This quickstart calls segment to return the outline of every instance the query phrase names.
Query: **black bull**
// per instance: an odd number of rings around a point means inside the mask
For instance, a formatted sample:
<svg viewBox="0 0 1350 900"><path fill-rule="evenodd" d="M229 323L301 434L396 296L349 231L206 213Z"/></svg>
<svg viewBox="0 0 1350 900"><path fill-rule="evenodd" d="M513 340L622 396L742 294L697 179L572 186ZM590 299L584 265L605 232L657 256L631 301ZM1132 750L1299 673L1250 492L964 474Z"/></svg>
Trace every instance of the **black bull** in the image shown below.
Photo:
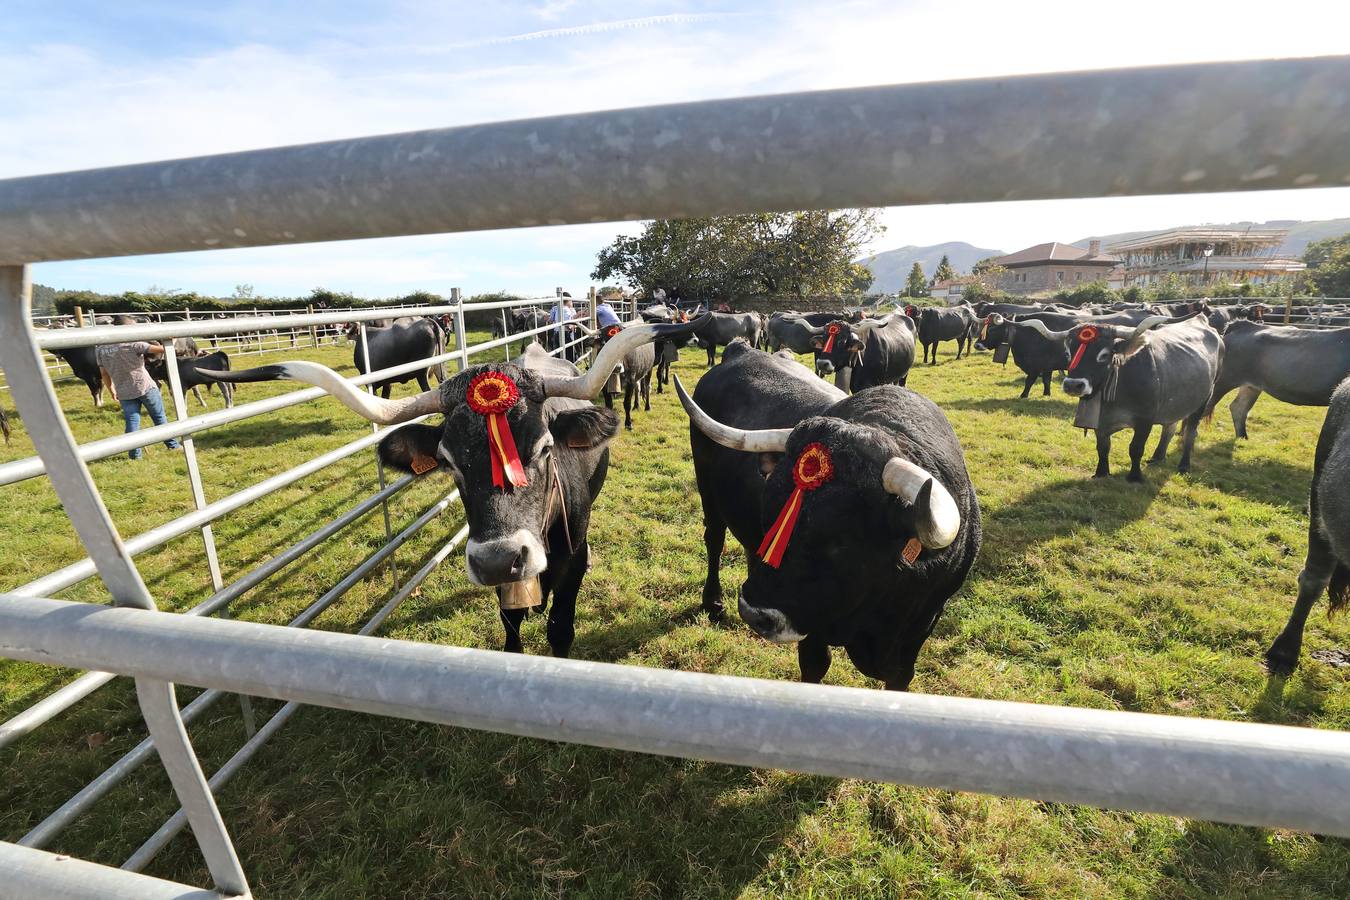
<svg viewBox="0 0 1350 900"><path fill-rule="evenodd" d="M718 346L727 346L738 337L744 339L753 346L758 346L764 326L762 318L758 313L748 312L746 313L711 313L700 318L700 324L694 332L695 339L707 352L708 357L707 366L712 367L716 361L716 350Z"/></svg>
<svg viewBox="0 0 1350 900"><path fill-rule="evenodd" d="M1307 555L1298 579L1298 595L1289 622L1266 653L1267 666L1274 675L1289 675L1297 665L1305 623L1313 605L1324 592L1328 593L1332 612L1350 603L1350 378L1341 383L1332 396L1316 449L1309 501L1309 531Z"/></svg>
<svg viewBox="0 0 1350 900"><path fill-rule="evenodd" d="M825 325L813 339L813 346L835 371L842 373L843 387L852 393L881 384L904 385L915 358L916 326L912 319L898 312L879 319L870 319L851 324L841 320ZM829 333L834 329L833 342Z"/></svg>
<svg viewBox="0 0 1350 900"><path fill-rule="evenodd" d="M1133 328L1109 325L1081 325L1064 333L1074 354L1063 385L1067 394L1080 398L1079 425L1097 429L1098 464L1094 477L1108 476L1111 434L1128 426L1135 431L1129 449L1131 464L1129 481L1143 481L1140 465L1148 435L1155 424L1163 426L1161 436L1150 463L1162 463L1178 421L1185 419L1182 453L1177 471L1187 472L1198 426L1208 405L1223 356L1222 338L1200 315L1184 320L1152 315Z"/></svg>
<svg viewBox="0 0 1350 900"><path fill-rule="evenodd" d="M445 334L438 322L431 317L405 317L396 319L386 327L373 327L368 323L365 330L371 371L377 371L443 354L445 350ZM431 388L427 377L434 374L439 384L445 381L444 363L438 363L429 367L390 377L374 385L384 399L388 399L393 386L415 379L423 392ZM353 360L358 373L367 374L363 349L358 338L353 351Z"/></svg>
<svg viewBox="0 0 1350 900"><path fill-rule="evenodd" d="M1042 381L1044 397L1051 394L1050 381L1053 372L1065 370L1071 360L1064 340L1049 339L1031 323L1038 322L1048 330L1057 331L1071 328L1075 325L1088 323L1120 325L1135 325L1149 315L1144 310L1093 317L1088 317L1046 312L1023 315L1011 320L996 311L987 316L980 325L976 347L982 349L995 349L1008 344L1014 363L1026 376L1020 398L1026 399L1038 377ZM996 355L994 360L1005 363L1006 358Z"/></svg>
<svg viewBox="0 0 1350 900"><path fill-rule="evenodd" d="M659 338L686 335L697 323L631 327L609 342L584 376L571 363L551 357L536 343L511 362L475 365L419 395L389 401L369 395L326 367L310 362L291 362L228 373L202 373L210 380L236 383L286 379L320 386L364 418L384 425L401 425L380 442L380 457L390 466L420 474L438 467L452 475L460 491L469 531L465 565L471 581L498 589L507 651L522 651L519 629L528 609L519 599L535 605L553 602L548 612L547 638L555 656L567 656L574 638L575 600L589 563L588 527L592 505L604 485L608 466L608 442L619 431L616 414L591 402L619 361L636 347ZM520 461L525 482L496 485L489 441L489 419L469 404L470 387L476 384L481 410L482 378L500 387L508 379L520 395L503 413ZM439 426L402 423L433 413L445 417ZM529 590L538 578L538 594Z"/></svg>
<svg viewBox="0 0 1350 900"><path fill-rule="evenodd" d="M923 347L923 362L929 363L931 350L931 364L936 365L938 347L941 341L956 340L957 344L956 360L961 358L963 348L969 351L977 321L973 309L967 305L950 308L927 307L919 311L918 326L918 339Z"/></svg>
<svg viewBox="0 0 1350 900"><path fill-rule="evenodd" d="M644 343L628 352L623 358L619 380L619 387L623 395L624 425L626 430L632 430L632 411L640 399L644 405L644 411L650 412L650 389L653 371L657 361L657 344ZM600 329L593 339L596 347L602 349L615 336L623 330L622 326L612 325ZM607 388L604 393L604 401L607 408L613 408L613 394ZM663 345L668 342L659 342Z"/></svg>
<svg viewBox="0 0 1350 900"><path fill-rule="evenodd" d="M843 646L861 673L882 680L888 689L905 689L911 680L917 655L949 598L961 587L981 543L980 513L959 442L937 406L906 388L882 386L847 397L793 361L736 343L728 348L721 364L702 376L691 401L676 378L676 386L691 417L691 446L703 513L708 566L702 605L714 616L721 614L720 560L728 527L746 550L748 570L738 604L741 617L759 634L773 641L797 641L802 680L819 683L830 665L830 646ZM829 450L834 478L803 497L796 522L778 568L763 562L755 551L792 494L796 461L808 446L819 443Z"/></svg>
<svg viewBox="0 0 1350 900"><path fill-rule="evenodd" d="M1239 391L1230 408L1236 438L1247 438L1246 416L1264 391L1277 399L1294 405L1325 406L1330 402L1333 391L1350 373L1350 328L1307 330L1268 325L1246 320L1236 320L1231 323L1224 335L1224 355L1209 411L1235 387Z"/></svg>

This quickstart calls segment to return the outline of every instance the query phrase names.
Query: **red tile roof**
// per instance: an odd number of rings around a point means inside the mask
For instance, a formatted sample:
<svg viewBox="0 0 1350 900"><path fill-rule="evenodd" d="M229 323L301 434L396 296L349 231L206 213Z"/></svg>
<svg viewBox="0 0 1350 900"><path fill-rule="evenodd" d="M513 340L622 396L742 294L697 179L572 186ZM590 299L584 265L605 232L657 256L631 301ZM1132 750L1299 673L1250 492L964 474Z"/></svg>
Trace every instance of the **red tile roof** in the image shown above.
<svg viewBox="0 0 1350 900"><path fill-rule="evenodd" d="M1070 262L1082 264L1114 265L1120 261L1117 257L1104 254L1091 256L1090 251L1070 245L1057 242L1049 242L1030 247L995 259L993 264L1005 267L1015 267L1039 263Z"/></svg>

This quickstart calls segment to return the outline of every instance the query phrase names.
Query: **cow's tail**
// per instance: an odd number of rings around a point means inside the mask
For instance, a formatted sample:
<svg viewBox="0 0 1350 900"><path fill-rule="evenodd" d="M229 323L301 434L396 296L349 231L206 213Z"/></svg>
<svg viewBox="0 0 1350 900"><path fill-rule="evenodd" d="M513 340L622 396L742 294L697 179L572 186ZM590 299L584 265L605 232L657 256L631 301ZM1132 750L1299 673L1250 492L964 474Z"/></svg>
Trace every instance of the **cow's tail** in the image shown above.
<svg viewBox="0 0 1350 900"><path fill-rule="evenodd" d="M1335 614L1344 608L1350 601L1350 567L1338 561L1334 568L1328 585L1329 615Z"/></svg>

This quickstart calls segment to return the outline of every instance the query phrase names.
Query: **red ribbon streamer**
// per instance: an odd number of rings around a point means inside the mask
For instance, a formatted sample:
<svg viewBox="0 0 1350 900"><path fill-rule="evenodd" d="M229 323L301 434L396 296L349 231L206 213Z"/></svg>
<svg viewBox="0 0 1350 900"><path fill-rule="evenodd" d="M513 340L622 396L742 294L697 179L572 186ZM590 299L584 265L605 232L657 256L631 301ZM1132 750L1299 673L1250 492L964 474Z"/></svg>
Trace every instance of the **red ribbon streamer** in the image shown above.
<svg viewBox="0 0 1350 900"><path fill-rule="evenodd" d="M779 568L800 512L805 492L814 491L833 478L834 472L830 451L822 443L812 443L803 449L793 468L794 489L775 520L766 533L757 551L757 555L769 566Z"/></svg>
<svg viewBox="0 0 1350 900"><path fill-rule="evenodd" d="M1079 345L1068 367L1068 371L1071 372L1076 368L1089 344L1098 337L1098 331L1096 327L1089 325L1081 330L1078 335Z"/></svg>
<svg viewBox="0 0 1350 900"><path fill-rule="evenodd" d="M481 373L471 380L465 399L473 411L485 417L488 435L488 446L494 487L505 489L508 481L513 487L525 487L528 481L505 413L516 404L520 396L519 388L512 379L500 372L489 371Z"/></svg>
<svg viewBox="0 0 1350 900"><path fill-rule="evenodd" d="M830 324L827 329L828 336L825 344L822 351L827 354L832 352L835 338L840 329L838 324Z"/></svg>

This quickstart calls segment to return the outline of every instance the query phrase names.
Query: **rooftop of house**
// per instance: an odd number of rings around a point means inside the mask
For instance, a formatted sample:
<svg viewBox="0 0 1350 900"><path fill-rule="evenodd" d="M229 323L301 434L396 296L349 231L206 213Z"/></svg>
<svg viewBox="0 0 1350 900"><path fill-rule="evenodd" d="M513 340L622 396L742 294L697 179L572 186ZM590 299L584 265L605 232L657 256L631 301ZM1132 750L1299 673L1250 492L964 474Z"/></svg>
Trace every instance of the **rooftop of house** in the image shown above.
<svg viewBox="0 0 1350 900"><path fill-rule="evenodd" d="M1110 245L1107 249L1114 253L1191 243L1210 243L1231 242L1259 246L1277 246L1283 242L1288 233L1286 229L1230 229L1195 226L1196 227L1179 228L1127 240Z"/></svg>
<svg viewBox="0 0 1350 900"><path fill-rule="evenodd" d="M1093 241L1093 248L1086 249L1058 242L1049 242L1040 244L994 259L993 264L1008 268L1013 268L1038 264L1057 263L1067 263L1110 266L1121 262L1116 256L1101 253L1099 243Z"/></svg>

